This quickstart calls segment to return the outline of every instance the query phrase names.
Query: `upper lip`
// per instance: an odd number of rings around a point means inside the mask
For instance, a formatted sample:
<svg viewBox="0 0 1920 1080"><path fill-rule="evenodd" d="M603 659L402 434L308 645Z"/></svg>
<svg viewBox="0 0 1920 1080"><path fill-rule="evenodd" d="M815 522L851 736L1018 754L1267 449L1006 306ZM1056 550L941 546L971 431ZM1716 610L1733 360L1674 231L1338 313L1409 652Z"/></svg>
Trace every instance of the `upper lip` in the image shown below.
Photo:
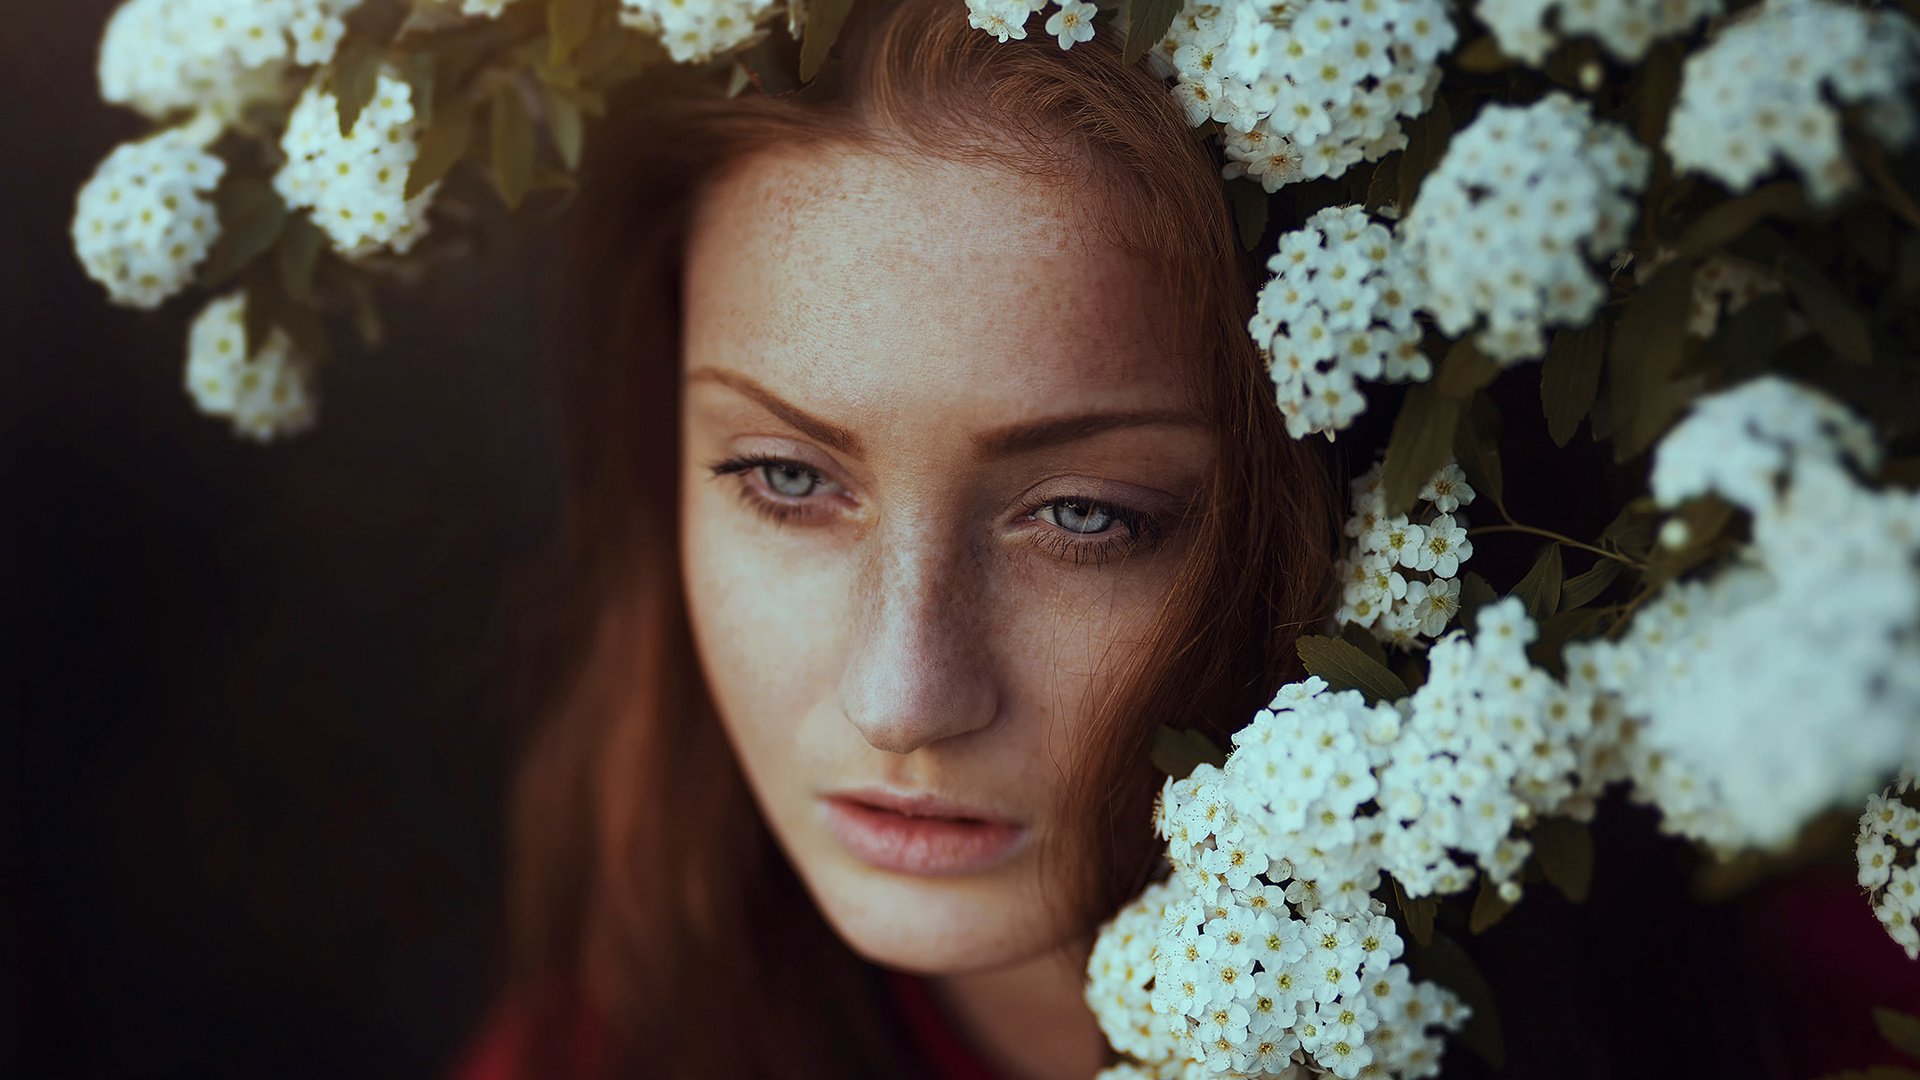
<svg viewBox="0 0 1920 1080"><path fill-rule="evenodd" d="M904 816L946 819L1008 825L1016 824L1004 817L968 804L929 793L898 793L877 789L855 789L830 792L826 798L853 802Z"/></svg>

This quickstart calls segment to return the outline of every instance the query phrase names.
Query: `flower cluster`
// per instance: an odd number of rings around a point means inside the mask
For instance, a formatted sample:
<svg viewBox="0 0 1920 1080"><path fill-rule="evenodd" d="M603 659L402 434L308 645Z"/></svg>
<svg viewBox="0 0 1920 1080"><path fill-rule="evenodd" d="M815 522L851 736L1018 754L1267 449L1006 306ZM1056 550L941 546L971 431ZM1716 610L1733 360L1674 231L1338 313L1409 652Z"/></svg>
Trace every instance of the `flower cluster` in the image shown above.
<svg viewBox="0 0 1920 1080"><path fill-rule="evenodd" d="M1779 275L1760 264L1721 252L1699 262L1691 276L1692 297L1688 320L1688 334L1701 339L1712 338L1723 319L1730 317L1761 295L1780 292L1783 286ZM1658 248L1652 258L1635 263L1634 277L1636 284L1644 284L1657 269L1673 258L1673 249ZM1804 329L1804 320L1797 312L1787 311L1788 337Z"/></svg>
<svg viewBox="0 0 1920 1080"><path fill-rule="evenodd" d="M225 172L226 164L203 148L209 134L202 125L186 125L119 147L103 162L79 194L71 232L78 255L88 274L104 286L115 303L150 310L185 288L221 231L211 196Z"/></svg>
<svg viewBox="0 0 1920 1080"><path fill-rule="evenodd" d="M1452 139L1440 164L1426 177L1401 232L1425 278L1425 303L1447 335L1459 336L1485 317L1475 343L1489 356L1507 365L1543 355L1548 326L1581 324L1592 316L1607 292L1588 262L1606 257L1625 242L1635 209L1629 194L1642 190L1650 167L1650 155L1615 124L1594 120L1587 105L1557 91L1529 106L1489 104Z"/></svg>
<svg viewBox="0 0 1920 1080"><path fill-rule="evenodd" d="M1434 474L1417 494L1429 510L1414 510L1424 518L1417 524L1406 515L1385 516L1381 464L1377 463L1350 484L1350 513L1344 532L1354 543L1336 565L1336 578L1345 583L1336 621L1367 628L1380 639L1406 648L1423 637L1437 637L1460 608L1459 566L1472 556L1472 544L1466 534L1467 520L1458 510L1476 497L1458 464L1449 463Z"/></svg>
<svg viewBox="0 0 1920 1080"><path fill-rule="evenodd" d="M1639 62L1653 41L1682 34L1703 18L1719 14L1724 8L1723 0L1497 0L1480 0L1475 11L1491 31L1502 53L1538 66L1562 40L1578 35L1594 36L1618 61ZM1550 30L1546 24L1551 14L1556 26Z"/></svg>
<svg viewBox="0 0 1920 1080"><path fill-rule="evenodd" d="M1422 331L1414 321L1419 276L1387 227L1371 221L1362 206L1337 206L1322 209L1309 217L1302 228L1284 235L1267 266L1276 274L1262 289L1248 330L1268 360L1278 403L1292 438L1323 432L1330 439L1366 407L1357 380L1422 381L1430 376L1432 366L1421 348Z"/></svg>
<svg viewBox="0 0 1920 1080"><path fill-rule="evenodd" d="M1532 848L1522 832L1543 814L1579 814L1597 788L1578 773L1591 754L1591 695L1566 688L1529 661L1524 650L1537 631L1516 598L1482 608L1473 639L1455 631L1432 646L1429 680L1403 700L1368 703L1358 690L1332 691L1318 675L1286 686L1238 733L1223 769L1205 765L1165 787L1155 818L1177 874L1108 925L1090 963L1089 998L1113 1044L1147 1065L1192 1059L1215 1072L1271 1076L1300 1061L1346 1078L1371 1065L1377 1074L1420 1076L1437 1072L1439 1043L1423 1026L1458 1014L1445 992L1411 987L1393 961L1401 951L1398 933L1371 894L1389 873L1408 897L1459 892L1475 881L1475 865L1509 902L1519 897L1517 876ZM1151 949L1145 939L1156 914L1161 926ZM1172 1023L1170 1043L1155 1018Z"/></svg>
<svg viewBox="0 0 1920 1080"><path fill-rule="evenodd" d="M227 119L237 117L252 102L285 100L290 68L322 65L330 60L346 30L345 19L363 0L128 0L111 16L97 69L104 99L158 119L180 111L204 110Z"/></svg>
<svg viewBox="0 0 1920 1080"><path fill-rule="evenodd" d="M249 357L246 347L246 293L235 292L213 301L193 323L189 333L185 386L202 412L231 419L235 433L260 442L305 431L316 421L318 404L313 386L311 363L302 355L287 334L276 327Z"/></svg>
<svg viewBox="0 0 1920 1080"><path fill-rule="evenodd" d="M706 61L743 43L753 35L758 19L775 8L771 0L708 0L691 4L683 0L621 0L620 18L623 25L657 36L675 61L685 63Z"/></svg>
<svg viewBox="0 0 1920 1080"><path fill-rule="evenodd" d="M1915 788L1916 778L1910 768L1902 770L1894 785L1868 798L1855 841L1859 885L1868 891L1876 915L1895 942L1905 949L1910 959L1920 959L1920 928L1914 920L1920 919L1920 810L1908 805L1905 798Z"/></svg>
<svg viewBox="0 0 1920 1080"><path fill-rule="evenodd" d="M1428 108L1439 80L1438 59L1457 39L1446 5L1438 0L1382 0L1358 5L1335 0L1271 3L1259 0L1226 0L1220 3L1188 4L1150 55L1176 80L1175 95L1195 127L1216 120L1225 128L1226 175L1257 178L1269 193L1288 183L1321 177L1338 177L1358 162L1376 160L1407 143L1399 118L1417 116Z"/></svg>
<svg viewBox="0 0 1920 1080"><path fill-rule="evenodd" d="M970 25L994 35L1000 41L1025 38L1028 16L1047 7L1047 0L967 0ZM1093 21L1099 10L1096 6L1083 0L1057 0L1057 7L1044 23L1046 33L1056 38L1060 48L1071 49L1074 44L1091 40L1095 33Z"/></svg>
<svg viewBox="0 0 1920 1080"><path fill-rule="evenodd" d="M1676 169L1710 174L1734 191L1745 191L1780 160L1796 169L1815 203L1831 203L1856 183L1855 171L1842 143L1840 116L1826 98L1859 108L1864 128L1889 147L1905 147L1917 130L1908 87L1920 56L1920 33L1912 21L1895 13L1822 0L1766 0L1726 27L1710 46L1689 56L1664 143Z"/></svg>
<svg viewBox="0 0 1920 1080"><path fill-rule="evenodd" d="M327 234L335 250L348 258L364 256L384 248L405 254L428 229L427 212L438 186L430 186L410 200L404 197L408 174L419 152L420 129L409 84L382 71L373 95L347 135L341 136L337 97L318 86L309 88L294 109L281 144L287 161L274 178L274 187L291 208L308 210L315 225Z"/></svg>
<svg viewBox="0 0 1920 1080"><path fill-rule="evenodd" d="M1663 505L1711 492L1749 512L1752 535L1739 560L1709 577L1669 583L1637 614L1619 639L1568 645L1568 667L1616 702L1637 729L1625 748L1636 797L1661 807L1664 828L1724 850L1781 846L1815 812L1860 797L1891 762L1912 760L1920 750L1920 492L1869 490L1849 467L1873 468L1879 456L1869 425L1823 395L1771 375L1702 399L1657 447L1651 489Z"/></svg>

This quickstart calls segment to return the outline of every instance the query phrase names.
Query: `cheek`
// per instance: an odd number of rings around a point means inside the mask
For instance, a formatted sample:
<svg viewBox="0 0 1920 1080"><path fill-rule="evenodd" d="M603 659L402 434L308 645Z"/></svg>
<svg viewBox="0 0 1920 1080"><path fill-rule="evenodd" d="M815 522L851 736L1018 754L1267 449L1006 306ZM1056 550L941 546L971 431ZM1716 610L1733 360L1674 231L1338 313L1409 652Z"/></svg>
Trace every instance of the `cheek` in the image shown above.
<svg viewBox="0 0 1920 1080"><path fill-rule="evenodd" d="M688 480L681 510L683 579L695 643L719 714L744 752L796 736L792 718L798 702L816 700L831 687L834 675L832 630L845 591L830 566L794 558L790 535L743 512L728 485L732 478Z"/></svg>

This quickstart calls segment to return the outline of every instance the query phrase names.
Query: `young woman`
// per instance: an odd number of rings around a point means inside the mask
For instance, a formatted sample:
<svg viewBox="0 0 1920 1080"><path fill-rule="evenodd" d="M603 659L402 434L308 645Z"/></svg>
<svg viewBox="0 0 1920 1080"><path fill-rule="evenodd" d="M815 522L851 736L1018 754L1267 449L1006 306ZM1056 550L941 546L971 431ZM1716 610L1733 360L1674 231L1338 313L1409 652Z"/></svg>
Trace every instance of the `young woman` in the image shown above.
<svg viewBox="0 0 1920 1080"><path fill-rule="evenodd" d="M970 27L959 0L862 3L818 80L794 93L727 96L711 80L663 69L613 105L579 198L570 397L575 637L563 695L535 735L521 780L514 841L515 977L464 1072L469 1077L1090 1077L1108 1056L1080 989L1095 928L1161 869L1148 815L1159 780L1148 751L1159 724L1229 733L1297 671L1293 642L1332 611L1345 467L1328 444L1289 439L1244 326L1263 271L1238 245L1211 151L1146 64L1124 65L1110 34L1063 51L1047 38L1002 43ZM1784 1078L1874 1060L1867 1004L1914 1000L1901 979L1843 989L1863 968L1831 941L1811 946L1798 916L1815 892L1781 892L1742 907L1699 908L1684 897L1692 862L1629 813L1621 830L1601 833L1593 919L1545 896L1523 905L1474 951L1504 1009L1505 1070L1450 1051L1448 1077L1715 1075ZM1854 925L1884 952L1887 942L1846 887Z"/></svg>
<svg viewBox="0 0 1920 1080"><path fill-rule="evenodd" d="M1329 612L1339 525L1335 467L1320 448L1288 438L1245 328L1259 268L1238 246L1214 159L1146 64L1123 65L1113 43L995 42L952 0L865 4L818 81L792 94L735 96L668 71L616 105L577 211L585 236L572 408L579 665L525 766L516 833L519 991L481 1060L494 1074L743 1077L910 1076L965 1058L1004 1076L1086 1078L1104 1062L1104 1042L1080 996L1086 952L1098 924L1156 873L1149 747L1157 725L1213 727L1244 721L1289 674L1295 636Z"/></svg>

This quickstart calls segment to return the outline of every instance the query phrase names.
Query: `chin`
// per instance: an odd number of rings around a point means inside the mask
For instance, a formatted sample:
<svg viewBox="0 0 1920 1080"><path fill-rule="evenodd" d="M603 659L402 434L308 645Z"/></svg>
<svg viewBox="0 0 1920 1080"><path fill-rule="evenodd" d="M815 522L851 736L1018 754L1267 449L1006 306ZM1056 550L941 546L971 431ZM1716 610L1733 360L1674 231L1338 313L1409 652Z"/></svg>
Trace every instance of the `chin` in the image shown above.
<svg viewBox="0 0 1920 1080"><path fill-rule="evenodd" d="M991 874L960 877L920 877L875 870L859 865L803 868L801 874L817 906L840 939L859 956L879 966L922 976L949 976L998 969L1030 960L1056 948L1066 936L1056 912L1050 911L1033 883L1034 867L1026 858Z"/></svg>

